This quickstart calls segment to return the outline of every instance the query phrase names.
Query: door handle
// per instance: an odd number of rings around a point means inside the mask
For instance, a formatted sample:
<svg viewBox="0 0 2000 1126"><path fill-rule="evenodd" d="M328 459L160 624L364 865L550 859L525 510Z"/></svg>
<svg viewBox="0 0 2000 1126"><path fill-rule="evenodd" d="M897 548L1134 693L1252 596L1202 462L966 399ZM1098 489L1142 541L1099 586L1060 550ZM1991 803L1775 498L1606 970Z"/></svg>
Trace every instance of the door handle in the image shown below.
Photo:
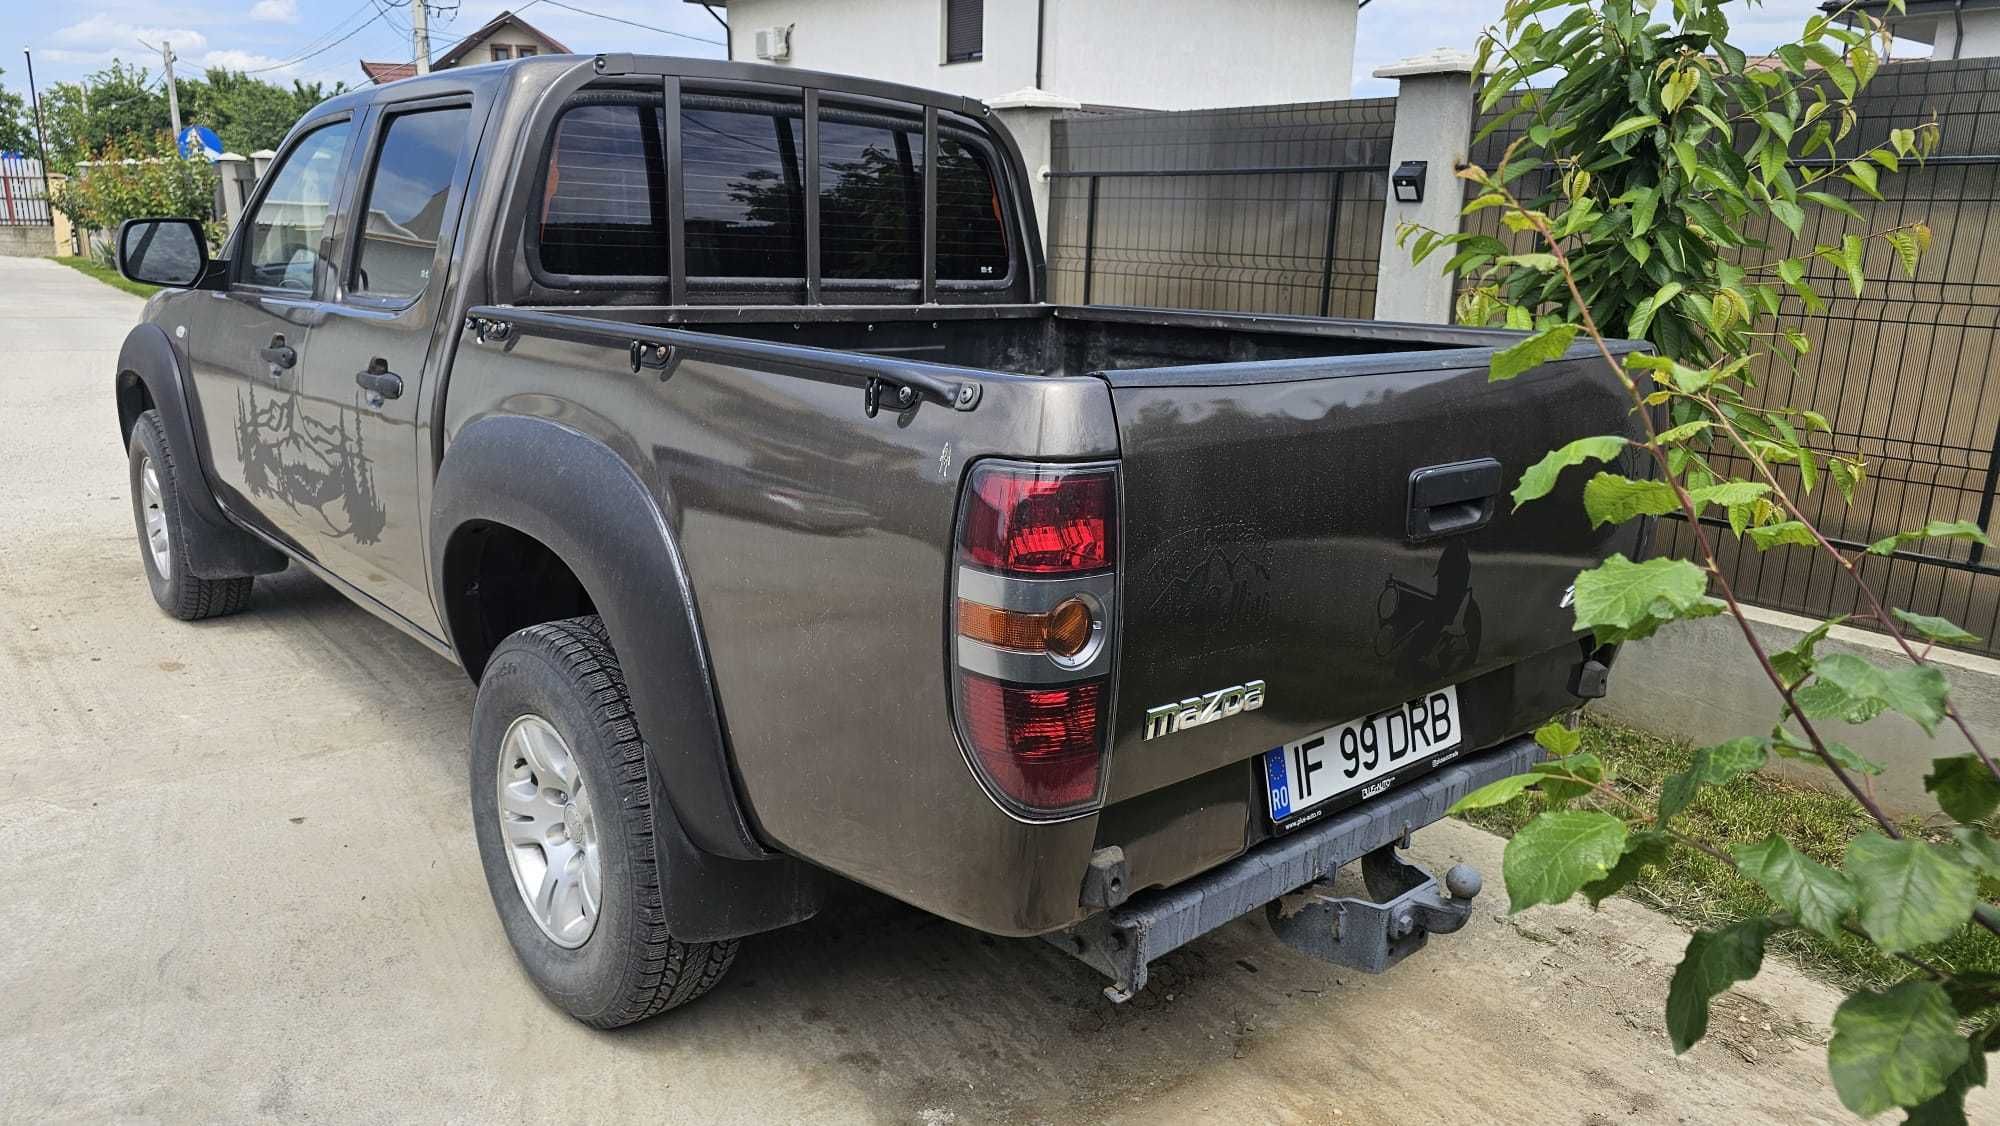
<svg viewBox="0 0 2000 1126"><path fill-rule="evenodd" d="M367 369L356 374L356 383L378 401L399 398L403 390L403 382L400 376L388 370L386 361L379 357L372 358Z"/></svg>
<svg viewBox="0 0 2000 1126"><path fill-rule="evenodd" d="M1502 483L1502 467L1493 457L1421 468L1410 474L1407 535L1411 543L1473 531L1487 524L1493 517Z"/></svg>
<svg viewBox="0 0 2000 1126"><path fill-rule="evenodd" d="M281 334L274 334L269 346L259 349L258 356L275 369L289 369L295 366L297 359L297 354L295 349L287 345L285 337Z"/></svg>

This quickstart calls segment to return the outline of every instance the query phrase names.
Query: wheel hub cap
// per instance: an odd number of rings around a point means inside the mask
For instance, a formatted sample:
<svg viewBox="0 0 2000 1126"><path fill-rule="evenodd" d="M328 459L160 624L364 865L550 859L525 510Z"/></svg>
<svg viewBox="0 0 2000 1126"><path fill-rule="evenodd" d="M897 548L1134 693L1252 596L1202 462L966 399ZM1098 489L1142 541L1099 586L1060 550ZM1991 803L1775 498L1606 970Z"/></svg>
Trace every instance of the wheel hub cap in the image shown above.
<svg viewBox="0 0 2000 1126"><path fill-rule="evenodd" d="M141 502L147 550L161 579L172 579L172 545L163 503L159 474L152 457L142 458L140 475L141 483Z"/></svg>
<svg viewBox="0 0 2000 1126"><path fill-rule="evenodd" d="M500 745L496 793L502 842L518 890L532 917L551 940L569 949L582 945L593 932L601 900L602 876L592 802L573 754L553 724L532 712L514 719Z"/></svg>

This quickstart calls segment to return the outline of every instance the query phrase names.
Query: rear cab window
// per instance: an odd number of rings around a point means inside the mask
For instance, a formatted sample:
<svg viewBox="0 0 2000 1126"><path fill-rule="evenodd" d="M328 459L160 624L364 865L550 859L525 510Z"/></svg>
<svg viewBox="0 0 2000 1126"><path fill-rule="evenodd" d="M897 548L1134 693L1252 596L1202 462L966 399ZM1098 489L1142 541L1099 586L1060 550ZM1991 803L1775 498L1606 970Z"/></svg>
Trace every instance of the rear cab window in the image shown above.
<svg viewBox="0 0 2000 1126"><path fill-rule="evenodd" d="M1015 287L1015 248L995 150L979 125L939 110L934 159L926 160L923 110L889 104L849 104L830 92L818 104L817 158L808 166L809 135L803 98L699 88L691 84L680 93L679 112L668 121L665 97L636 90L585 90L556 116L525 248L531 273L544 294L560 301L588 288L667 289L670 281L683 287L688 303L798 303L807 299L813 231L808 218L816 208L821 301L855 303L915 300L923 279L927 168L936 177L935 280L940 296Z"/></svg>

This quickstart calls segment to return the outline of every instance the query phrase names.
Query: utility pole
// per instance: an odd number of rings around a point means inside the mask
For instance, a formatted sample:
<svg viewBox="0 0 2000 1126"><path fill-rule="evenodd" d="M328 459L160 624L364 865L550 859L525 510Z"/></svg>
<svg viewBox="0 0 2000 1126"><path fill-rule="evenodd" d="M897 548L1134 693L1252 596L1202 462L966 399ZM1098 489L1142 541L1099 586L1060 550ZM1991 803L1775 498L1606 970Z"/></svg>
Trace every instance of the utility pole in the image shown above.
<svg viewBox="0 0 2000 1126"><path fill-rule="evenodd" d="M173 142L177 152L182 127L177 95L177 86L174 73L174 65L176 58L170 42L163 40L163 44L158 50L163 60L164 80L168 98ZM140 44L150 49L156 49L139 39Z"/></svg>
<svg viewBox="0 0 2000 1126"><path fill-rule="evenodd" d="M430 73L429 55L430 51L427 5L425 0L410 0L413 58L416 75L425 75Z"/></svg>

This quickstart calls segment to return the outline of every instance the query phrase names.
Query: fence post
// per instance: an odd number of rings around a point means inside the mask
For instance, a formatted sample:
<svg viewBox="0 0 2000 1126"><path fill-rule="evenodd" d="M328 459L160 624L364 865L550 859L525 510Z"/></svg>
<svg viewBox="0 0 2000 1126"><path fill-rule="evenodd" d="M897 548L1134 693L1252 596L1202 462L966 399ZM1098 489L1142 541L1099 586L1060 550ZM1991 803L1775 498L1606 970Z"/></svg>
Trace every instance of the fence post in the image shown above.
<svg viewBox="0 0 2000 1126"><path fill-rule="evenodd" d="M1408 161L1426 162L1421 202L1399 202L1392 184L1385 204L1375 309L1376 319L1425 323L1448 323L1452 320L1454 279L1441 271L1441 257L1432 257L1420 266L1412 266L1407 250L1396 246L1396 229L1400 222L1413 222L1446 232L1457 232L1465 193L1455 173L1467 158L1474 119L1473 56L1464 50L1438 49L1374 71L1375 77L1399 80L1391 149L1390 170Z"/></svg>
<svg viewBox="0 0 2000 1126"><path fill-rule="evenodd" d="M1059 114L1080 108L1080 103L1034 87L1028 87L992 98L986 103L1015 140L1028 175L1028 187L1046 249L1050 237L1049 190L1048 176L1052 160L1052 122Z"/></svg>
<svg viewBox="0 0 2000 1126"><path fill-rule="evenodd" d="M1092 174L1088 179L1088 193L1082 288L1082 304L1091 305L1094 274L1094 262L1098 207L1099 177Z"/></svg>

